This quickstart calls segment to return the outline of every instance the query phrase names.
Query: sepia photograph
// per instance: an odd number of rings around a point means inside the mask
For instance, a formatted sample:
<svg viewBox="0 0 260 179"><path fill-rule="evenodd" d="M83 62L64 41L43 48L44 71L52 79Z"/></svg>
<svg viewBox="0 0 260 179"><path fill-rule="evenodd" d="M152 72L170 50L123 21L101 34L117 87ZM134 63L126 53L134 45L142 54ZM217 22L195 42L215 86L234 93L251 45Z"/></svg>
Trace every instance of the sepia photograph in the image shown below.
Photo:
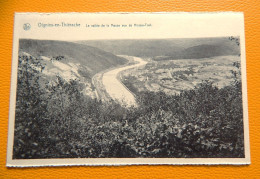
<svg viewBox="0 0 260 179"><path fill-rule="evenodd" d="M73 22L67 22L69 15L65 13L64 20L57 23L36 22L24 21L31 14L22 14L23 19L18 18L17 23L21 28L14 37L13 68L12 73L12 91L10 99L8 158L9 166L88 165L166 164L250 164L248 133L247 107L245 70L244 37L243 20L241 14L224 13L223 17L217 14L211 14L204 20L207 14L198 14L197 25L189 24L189 17L193 16L184 13L176 23L184 22L191 27L183 31L183 35L170 35L176 27L174 23L160 22L160 16L175 17L179 14L140 14L140 20L135 23L121 24L122 19L132 21L131 14L126 17L122 14L98 14L96 18L111 16L114 22L118 18L118 23L102 20L107 23L82 23L82 19L96 16L89 14L78 14L80 20ZM226 27L229 31L238 28L233 34L220 28L219 32L203 33L212 29L206 22L212 20L216 17L216 27L223 18L231 16L231 21L238 19L236 23L242 26ZM73 37L77 32L76 28L86 32L86 36ZM161 29L156 23L164 23L174 28L168 29ZM98 37L102 32L107 34L96 38L87 38L87 34L94 34ZM203 27L203 32L196 37L197 26ZM35 35L41 33L32 31L37 28L42 32L42 37ZM47 31L56 28L49 37ZM66 38L63 33L71 34L70 38ZM189 35L194 28L193 36ZM47 17L56 21L55 17ZM72 19L78 17L71 14ZM145 19L145 23L138 22ZM154 28L153 33L148 30ZM55 34L61 38L54 38ZM38 16L34 13L36 21Z"/></svg>

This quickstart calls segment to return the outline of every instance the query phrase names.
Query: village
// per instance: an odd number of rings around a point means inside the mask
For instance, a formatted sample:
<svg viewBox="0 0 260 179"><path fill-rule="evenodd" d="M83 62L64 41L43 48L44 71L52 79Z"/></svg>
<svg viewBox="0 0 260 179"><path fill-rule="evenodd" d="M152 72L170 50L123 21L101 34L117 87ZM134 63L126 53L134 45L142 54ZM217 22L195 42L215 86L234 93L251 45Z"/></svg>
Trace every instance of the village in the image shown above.
<svg viewBox="0 0 260 179"><path fill-rule="evenodd" d="M121 74L121 78L125 81L132 84L138 91L152 91L157 92L162 91L169 95L178 94L182 91L192 89L199 84L206 80L212 82L216 87L222 88L229 85L232 81L232 75L231 70L236 70L232 63L239 61L239 56L220 56L216 57L201 59L187 59L175 60L155 61L151 61L145 66L141 67L137 69L131 69L126 71Z"/></svg>

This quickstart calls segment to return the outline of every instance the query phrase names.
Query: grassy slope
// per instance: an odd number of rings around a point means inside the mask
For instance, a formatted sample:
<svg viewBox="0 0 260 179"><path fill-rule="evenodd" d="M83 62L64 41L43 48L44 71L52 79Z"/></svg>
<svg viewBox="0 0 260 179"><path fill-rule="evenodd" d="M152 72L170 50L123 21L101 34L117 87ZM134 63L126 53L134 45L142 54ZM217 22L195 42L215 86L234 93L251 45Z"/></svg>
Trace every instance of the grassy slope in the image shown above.
<svg viewBox="0 0 260 179"><path fill-rule="evenodd" d="M43 56L51 57L60 55L63 56L70 61L74 63L79 63L84 66L87 66L91 75L93 75L98 72L106 69L111 67L126 63L126 60L122 58L94 47L91 47L86 45L73 43L74 42L57 41L43 40L21 39L19 44L20 48L19 47L20 52L26 52L36 57Z"/></svg>

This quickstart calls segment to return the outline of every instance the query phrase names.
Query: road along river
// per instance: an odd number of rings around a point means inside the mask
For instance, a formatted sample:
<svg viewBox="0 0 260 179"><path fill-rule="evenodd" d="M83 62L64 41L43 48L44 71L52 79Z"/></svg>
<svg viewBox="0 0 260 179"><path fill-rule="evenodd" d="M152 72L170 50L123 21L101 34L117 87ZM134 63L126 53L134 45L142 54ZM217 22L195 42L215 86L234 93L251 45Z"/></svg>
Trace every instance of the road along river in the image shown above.
<svg viewBox="0 0 260 179"><path fill-rule="evenodd" d="M134 61L138 62L137 64L129 65L130 66L125 66L118 68L112 70L104 73L103 76L102 81L105 89L111 98L117 101L121 104L128 106L137 106L136 100L134 96L122 83L117 77L120 72L133 68L139 67L148 63L142 59L138 57L133 57L134 59Z"/></svg>

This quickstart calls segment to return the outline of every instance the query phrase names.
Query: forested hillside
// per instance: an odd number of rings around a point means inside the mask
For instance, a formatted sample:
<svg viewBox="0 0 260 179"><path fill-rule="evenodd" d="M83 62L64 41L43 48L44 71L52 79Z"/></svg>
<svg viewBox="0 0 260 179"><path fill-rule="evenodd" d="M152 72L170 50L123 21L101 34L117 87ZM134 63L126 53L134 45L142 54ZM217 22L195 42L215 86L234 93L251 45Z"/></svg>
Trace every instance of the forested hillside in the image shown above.
<svg viewBox="0 0 260 179"><path fill-rule="evenodd" d="M127 62L127 60L123 58L114 55L108 52L106 52L97 48L71 42L60 41L40 40L25 39L21 39L19 43L19 52L25 52L35 57L46 56L46 57L63 56L68 61L66 62L79 63L81 66L86 67L87 72L92 76L96 73L114 66L121 65Z"/></svg>
<svg viewBox="0 0 260 179"><path fill-rule="evenodd" d="M81 66L86 66L92 75L98 71L123 63L124 60L104 51L84 45L70 42L21 40L18 62L18 71L16 102L13 159L69 158L129 158L133 157L170 158L245 158L244 142L243 111L240 61L221 57L219 61L224 67L233 66L233 68L223 68L222 72L229 73L230 82L220 87L214 85L210 78L198 81L195 87L179 91L179 93L168 93L162 90L158 91L140 90L133 85L134 79L123 80L124 85L135 94L137 106L124 106L113 100L103 101L90 95L94 92L90 81L81 80L81 75L77 73ZM193 67L184 69L175 62L169 72L169 63L161 64L160 69L150 66L146 71L150 71L156 75L165 74L161 80L168 81L179 75L179 79L183 86L185 78L193 78L192 74L200 70ZM191 54L196 53L197 49L211 49L211 53L222 47L213 45L209 48L209 39L207 46L194 43L192 47L187 48ZM218 64L207 63L202 59L209 71L213 73ZM231 38L232 43L239 46L239 39ZM151 49L140 42L148 53ZM142 74L135 79L146 79ZM182 41L183 45L191 44L192 40L186 43ZM206 72L199 76L209 77ZM222 39L214 42L222 43ZM184 61L176 60L184 65ZM189 60L185 63L193 65ZM155 61L150 61L152 66Z"/></svg>
<svg viewBox="0 0 260 179"><path fill-rule="evenodd" d="M110 157L114 158L121 157L127 158L132 157L171 157L182 158L207 157L211 158L218 157L223 158L244 157L242 97L240 71L240 65L236 62L237 71L232 71L233 77L233 83L229 86L219 89L207 81L199 85L195 89L182 92L178 95L168 95L163 92L144 92L136 93L140 108L126 108L111 100L109 104L84 96L81 92L80 86L77 80L72 80L68 82L57 76L54 83L47 83L43 89L39 84L44 68L37 59L26 56L20 56L19 61L16 108L13 159L67 158Z"/></svg>

